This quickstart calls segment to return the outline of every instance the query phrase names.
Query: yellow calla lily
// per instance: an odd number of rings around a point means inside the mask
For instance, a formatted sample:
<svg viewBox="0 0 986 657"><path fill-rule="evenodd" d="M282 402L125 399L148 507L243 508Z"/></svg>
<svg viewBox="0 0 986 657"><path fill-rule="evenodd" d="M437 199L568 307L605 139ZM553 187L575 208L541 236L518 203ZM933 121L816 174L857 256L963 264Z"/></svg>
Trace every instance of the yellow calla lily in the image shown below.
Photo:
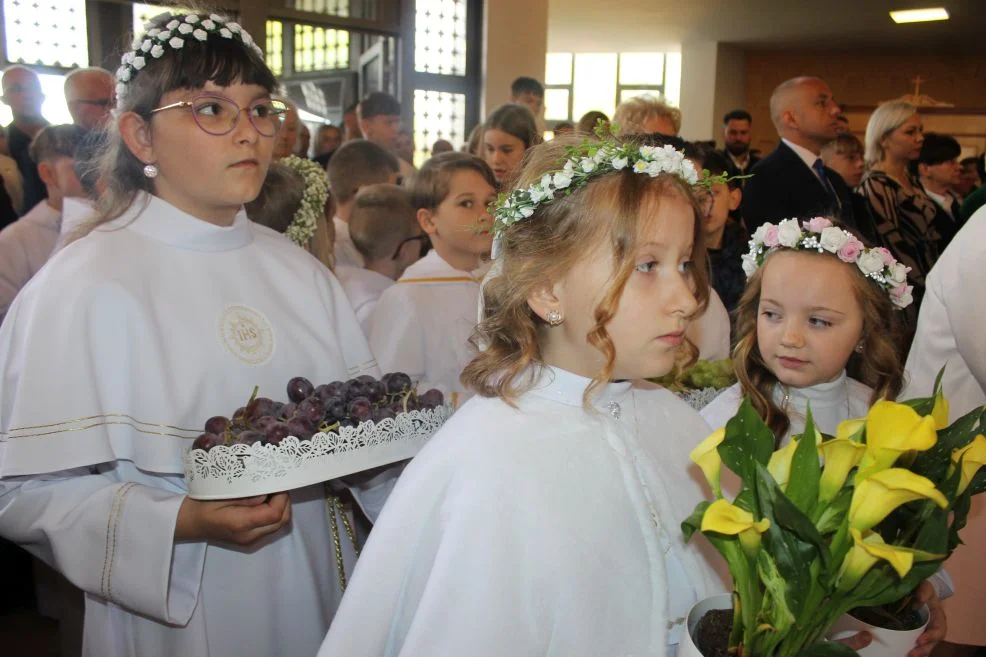
<svg viewBox="0 0 986 657"><path fill-rule="evenodd" d="M843 437L839 437L822 443L818 448L824 460L824 465L819 484L819 499L823 504L832 500L843 486L852 468L859 464L865 453L866 449L864 445ZM838 436L842 429L846 422L842 422L839 427ZM852 420L848 422L863 422Z"/></svg>
<svg viewBox="0 0 986 657"><path fill-rule="evenodd" d="M785 446L775 451L771 456L767 466L768 471L782 490L785 490L790 477L791 464L799 443L798 438L792 438L790 442Z"/></svg>
<svg viewBox="0 0 986 657"><path fill-rule="evenodd" d="M701 532L709 531L727 535L738 535L741 543L748 555L754 556L759 549L761 539L760 535L768 530L771 522L766 518L755 522L751 513L732 504L723 498L712 503L708 508L702 518Z"/></svg>
<svg viewBox="0 0 986 657"><path fill-rule="evenodd" d="M980 468L986 465L986 437L980 434L975 437L971 443L964 447L953 451L951 458L953 464L957 466L961 462L961 471L959 487L956 495L960 495L965 491Z"/></svg>
<svg viewBox="0 0 986 657"><path fill-rule="evenodd" d="M705 439L695 448L690 452L690 459L700 467L718 499L722 497L720 484L721 458L718 452L718 447L723 441L725 437L725 428L720 428Z"/></svg>
<svg viewBox="0 0 986 657"><path fill-rule="evenodd" d="M939 389L939 391L935 398L934 406L932 412L932 417L935 423L935 430L941 430L949 427L949 420L950 406L949 402Z"/></svg>
<svg viewBox="0 0 986 657"><path fill-rule="evenodd" d="M866 427L866 418L860 418L858 419L850 419L842 421L837 427L836 438L839 439L851 440L858 443L861 442L861 430Z"/></svg>
<svg viewBox="0 0 986 657"><path fill-rule="evenodd" d="M947 508L948 502L944 495L936 489L932 481L905 469L893 468L878 472L861 482L857 481L856 487L850 504L849 519L850 528L861 532L870 529L879 523L892 511L903 504L920 499L930 499L942 508Z"/></svg>
<svg viewBox="0 0 986 657"><path fill-rule="evenodd" d="M910 571L915 561L926 561L940 558L945 555L937 555L923 551L900 547L886 544L877 532L866 532L865 535L855 529L850 530L853 541L853 545L842 564L837 583L837 588L842 591L847 591L854 587L871 568L880 560L886 560L902 578Z"/></svg>
<svg viewBox="0 0 986 657"><path fill-rule="evenodd" d="M921 416L913 409L905 405L887 401L879 401L870 410L866 419L866 441L867 451L860 465L856 479L857 483L876 473L891 467L902 454L909 451L924 451L934 446L937 441L934 418Z"/></svg>

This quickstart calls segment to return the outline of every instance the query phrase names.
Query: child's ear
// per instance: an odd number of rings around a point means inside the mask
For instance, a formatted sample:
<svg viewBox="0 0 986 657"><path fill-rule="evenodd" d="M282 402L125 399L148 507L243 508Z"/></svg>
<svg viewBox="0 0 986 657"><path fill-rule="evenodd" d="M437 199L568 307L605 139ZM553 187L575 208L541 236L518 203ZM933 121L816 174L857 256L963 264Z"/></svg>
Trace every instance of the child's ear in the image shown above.
<svg viewBox="0 0 986 657"><path fill-rule="evenodd" d="M56 179L53 168L50 162L46 161L43 161L37 165L37 170L40 178L47 187L52 187L56 185Z"/></svg>
<svg viewBox="0 0 986 657"><path fill-rule="evenodd" d="M563 316L565 311L562 307L562 303L555 286L551 282L546 280L541 284L534 288L527 298L528 305L534 313L546 322L548 322L549 313L553 311Z"/></svg>
<svg viewBox="0 0 986 657"><path fill-rule="evenodd" d="M416 212L416 218L422 230L429 235L435 235L438 230L434 221L433 212L426 208L419 208Z"/></svg>
<svg viewBox="0 0 986 657"><path fill-rule="evenodd" d="M737 186L736 188L729 190L729 210L734 211L740 206L742 199L742 192L741 188Z"/></svg>
<svg viewBox="0 0 986 657"><path fill-rule="evenodd" d="M144 119L134 112L126 112L119 118L119 127L122 139L127 147L134 156L144 164L150 164L156 162L156 156L153 149L149 125Z"/></svg>

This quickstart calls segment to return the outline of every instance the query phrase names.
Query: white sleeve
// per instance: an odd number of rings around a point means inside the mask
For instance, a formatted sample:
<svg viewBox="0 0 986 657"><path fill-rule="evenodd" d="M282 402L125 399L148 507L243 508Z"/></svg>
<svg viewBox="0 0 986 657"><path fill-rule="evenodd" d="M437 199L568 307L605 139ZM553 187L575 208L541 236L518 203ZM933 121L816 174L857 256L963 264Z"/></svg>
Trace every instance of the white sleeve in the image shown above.
<svg viewBox="0 0 986 657"><path fill-rule="evenodd" d="M371 350L376 357L381 370L385 373L392 372L405 372L413 381L420 382L426 374L425 351L425 340L423 327L418 318L418 310L406 290L400 285L395 285L385 291L373 311L369 341Z"/></svg>
<svg viewBox="0 0 986 657"><path fill-rule="evenodd" d="M16 222L0 232L0 319L6 314L19 291L28 282L35 272L32 271L27 253L21 240L26 236Z"/></svg>
<svg viewBox="0 0 986 657"><path fill-rule="evenodd" d="M938 294L946 311L953 333L958 352L982 389L986 393L986 341L982 336L982 327L986 325L986 285L969 285L968 281L979 281L981 260L977 257L965 257L972 254L963 249L959 253L956 265L942 273L950 276L952 280L944 280L945 276L935 281L937 285L928 289L928 294Z"/></svg>
<svg viewBox="0 0 986 657"><path fill-rule="evenodd" d="M88 467L40 476L0 478L0 535L18 544L54 567L81 589L161 622L182 625L188 622L196 606L205 559L206 543L174 542L175 524L184 496L132 482L119 482L105 474L93 474Z"/></svg>
<svg viewBox="0 0 986 657"><path fill-rule="evenodd" d="M948 572L942 567L928 579L940 599L944 600L954 595L955 591L954 583Z"/></svg>

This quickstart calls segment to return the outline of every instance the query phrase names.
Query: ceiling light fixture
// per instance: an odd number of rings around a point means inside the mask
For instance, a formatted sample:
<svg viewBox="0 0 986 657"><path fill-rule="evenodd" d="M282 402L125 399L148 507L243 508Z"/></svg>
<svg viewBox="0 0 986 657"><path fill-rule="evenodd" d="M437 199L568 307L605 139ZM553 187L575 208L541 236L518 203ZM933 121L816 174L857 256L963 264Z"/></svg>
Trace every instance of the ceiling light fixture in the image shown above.
<svg viewBox="0 0 986 657"><path fill-rule="evenodd" d="M899 24L947 20L950 18L948 11L942 7L931 8L890 11L890 16L894 22Z"/></svg>

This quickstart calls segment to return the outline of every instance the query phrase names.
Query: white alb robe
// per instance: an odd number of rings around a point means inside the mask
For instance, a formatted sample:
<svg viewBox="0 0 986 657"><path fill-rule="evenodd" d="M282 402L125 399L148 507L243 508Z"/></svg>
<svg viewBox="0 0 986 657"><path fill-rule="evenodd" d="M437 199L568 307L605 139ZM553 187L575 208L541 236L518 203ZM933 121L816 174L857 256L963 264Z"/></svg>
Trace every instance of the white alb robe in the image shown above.
<svg viewBox="0 0 986 657"><path fill-rule="evenodd" d="M949 399L952 422L986 403L986 340L982 334L986 322L986 286L981 284L982 266L986 252L986 206L974 213L945 250L926 278L926 291L920 311L915 337L906 363L907 383L901 399L927 397L932 393L937 375L942 366L946 366L942 383L944 395ZM982 604L986 591L986 572L982 555L986 547L986 497L974 496L967 525L962 534L964 544L957 548L947 563L958 584L955 598L946 603L949 625L949 640L961 644L986 646L986 628L982 621Z"/></svg>
<svg viewBox="0 0 986 657"><path fill-rule="evenodd" d="M23 216L0 232L0 320L6 314L17 294L24 286L44 265L54 250L60 232L61 213L48 204L47 200L43 200Z"/></svg>
<svg viewBox="0 0 986 657"><path fill-rule="evenodd" d="M134 206L121 218L62 249L19 295L0 331L0 533L49 562L87 593L84 654L96 657L241 657L245 655L314 655L341 597L326 502L322 485L292 491L292 524L248 548L173 540L176 519L186 491L180 457L210 415L228 415L246 402L255 384L263 395L283 400L286 381L299 374L322 383L378 370L339 284L319 262L281 236L248 220L242 211L226 229L193 218L157 198L141 195ZM340 522L345 561L349 567L355 558Z"/></svg>
<svg viewBox="0 0 986 657"><path fill-rule="evenodd" d="M700 537L686 546L679 526L704 496L702 474L688 462L688 451L710 431L695 411L665 390L645 384L617 383L606 385L592 401L592 413L581 406L588 379L549 367L535 389L520 396L515 409L499 399L475 397L461 407L403 472L370 537L318 657L426 657L460 655L474 657L597 657L603 655L662 656L673 653L687 611L695 602L724 588L705 559L712 550Z"/></svg>
<svg viewBox="0 0 986 657"><path fill-rule="evenodd" d="M791 436L801 433L804 429L805 413L809 403L815 424L822 433L835 435L838 424L847 419L865 417L871 404L872 389L864 384L848 377L844 371L836 380L805 388L791 388L779 385L774 388L774 402L783 407L785 392L789 395L787 410L791 422L789 432L784 438L785 445ZM721 427L736 414L744 397L739 383L723 391L718 397L702 409L700 414L713 429Z"/></svg>
<svg viewBox="0 0 986 657"><path fill-rule="evenodd" d="M335 232L334 254L336 267L345 266L357 268L363 268L365 260L354 244L351 237L348 223L337 216L333 218L333 224Z"/></svg>
<svg viewBox="0 0 986 657"><path fill-rule="evenodd" d="M458 382L461 372L474 356L469 340L476 326L481 274L454 269L432 249L425 257L408 267L397 283L382 293L370 321L369 343L380 364L381 370L386 372L399 371L406 373L415 381L419 392L436 387L448 398L455 397L462 401L471 394Z"/></svg>
<svg viewBox="0 0 986 657"><path fill-rule="evenodd" d="M363 268L357 268L349 266L341 266L336 268L335 273L352 306L358 320L367 337L371 327L370 321L372 314L383 291L390 287L395 283L393 279L374 271Z"/></svg>

